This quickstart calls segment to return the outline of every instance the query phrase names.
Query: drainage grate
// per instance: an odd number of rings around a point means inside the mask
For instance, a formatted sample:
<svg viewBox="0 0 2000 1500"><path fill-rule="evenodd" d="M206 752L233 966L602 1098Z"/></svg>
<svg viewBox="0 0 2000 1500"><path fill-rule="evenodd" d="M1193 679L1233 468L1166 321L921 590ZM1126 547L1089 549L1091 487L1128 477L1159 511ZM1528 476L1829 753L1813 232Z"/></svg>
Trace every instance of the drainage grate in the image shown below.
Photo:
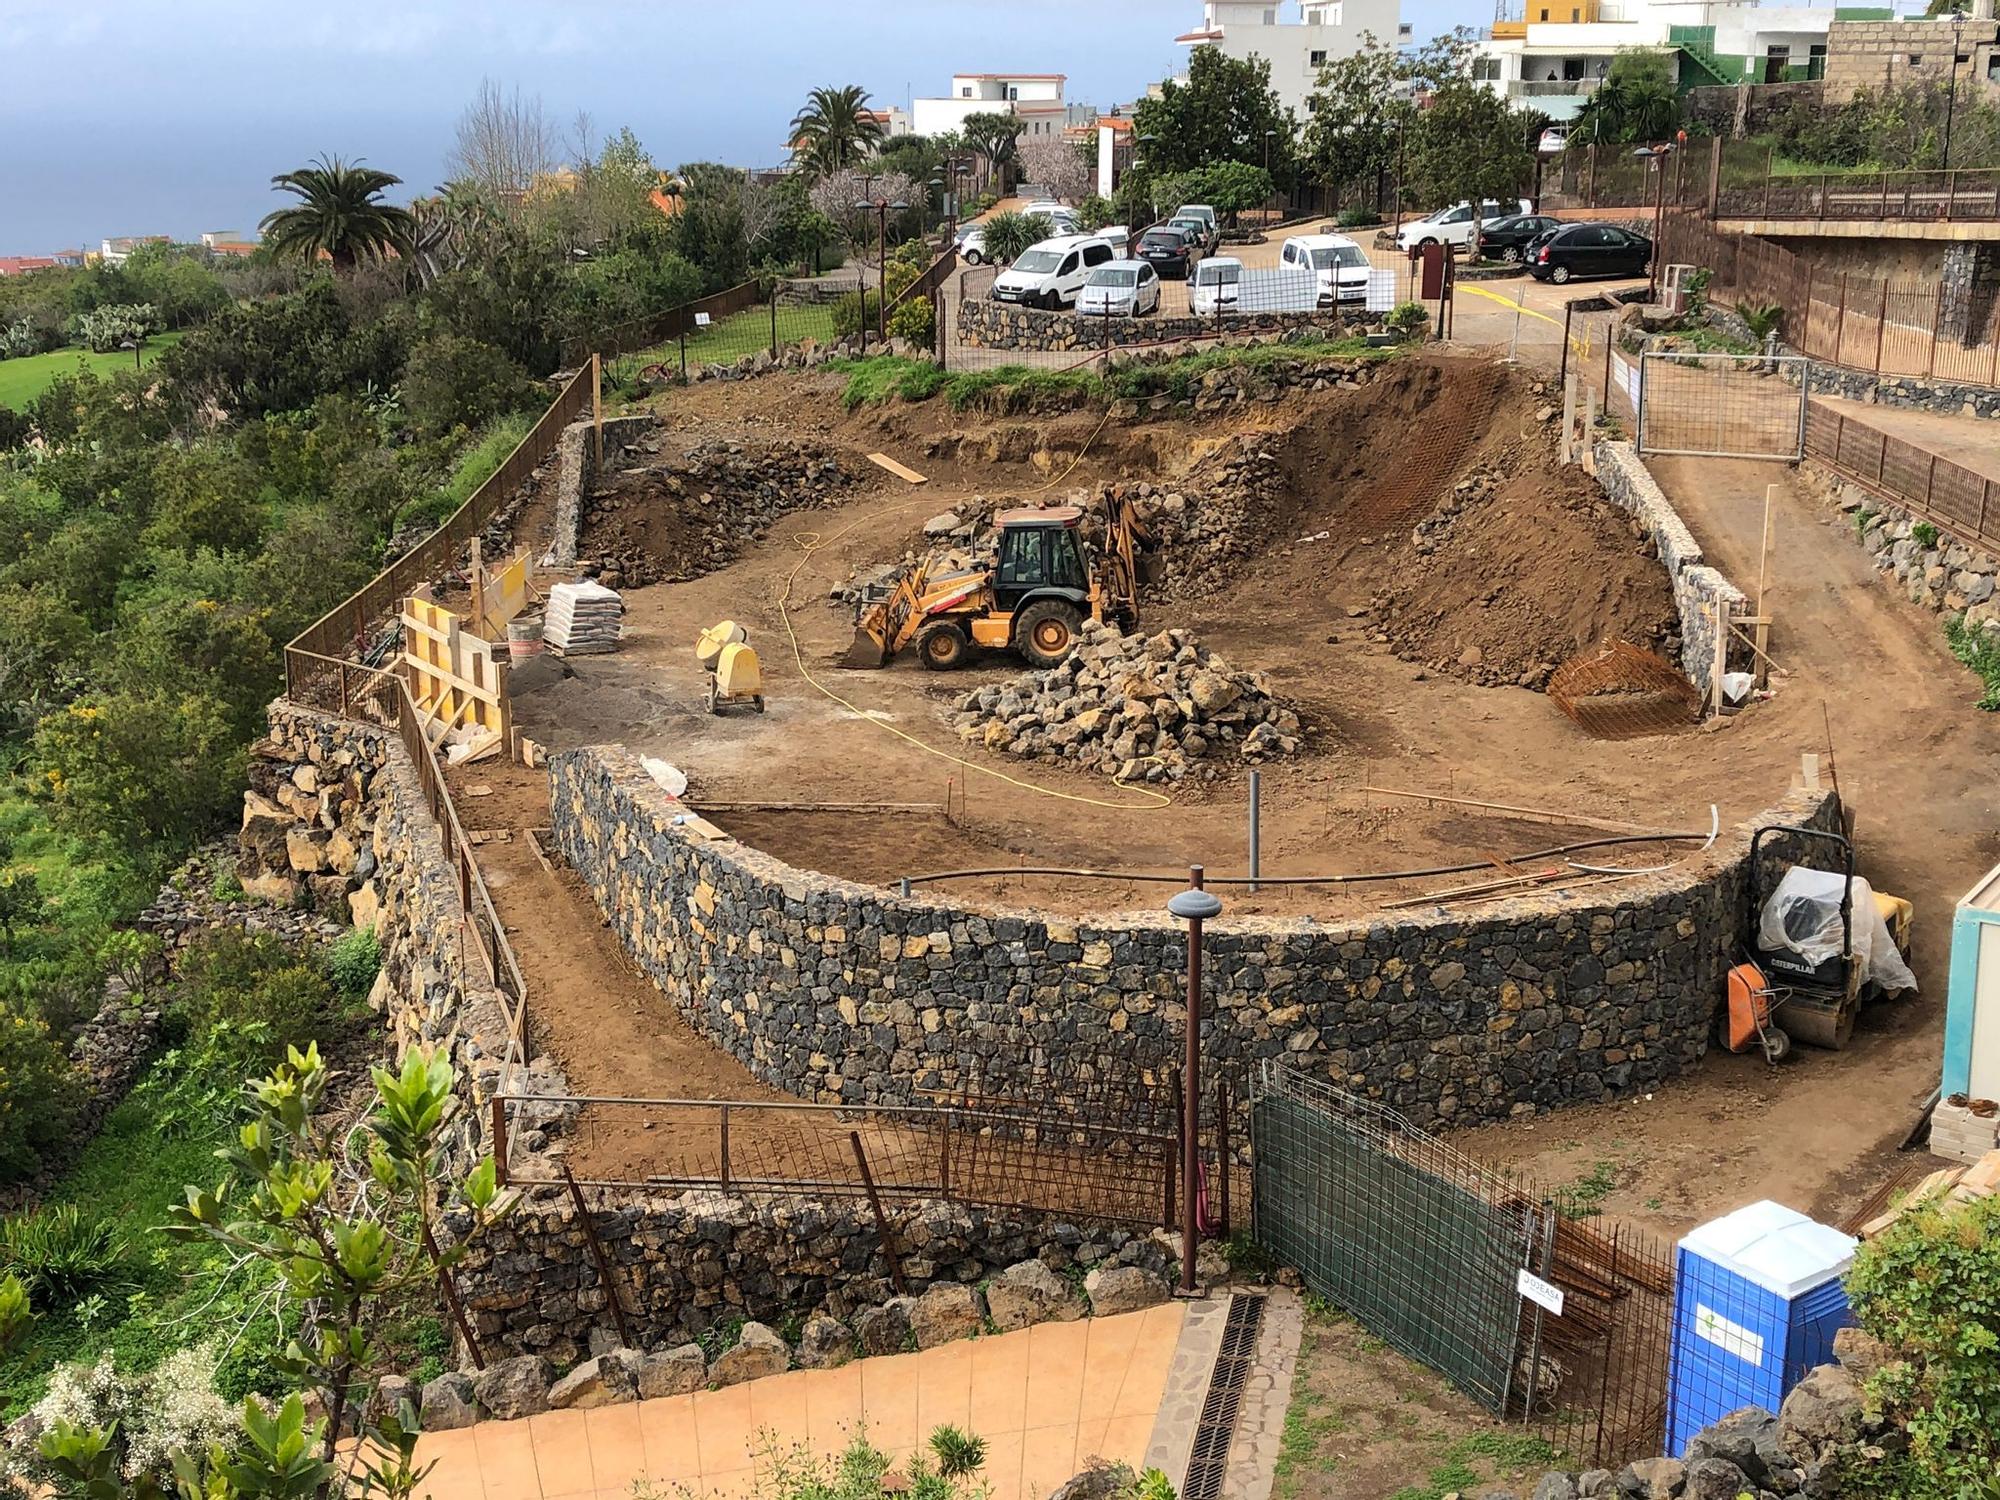
<svg viewBox="0 0 2000 1500"><path fill-rule="evenodd" d="M1219 1500L1226 1471L1231 1439L1236 1425L1240 1401L1253 1363L1265 1298L1260 1295L1233 1294L1208 1388L1195 1432L1180 1500Z"/></svg>

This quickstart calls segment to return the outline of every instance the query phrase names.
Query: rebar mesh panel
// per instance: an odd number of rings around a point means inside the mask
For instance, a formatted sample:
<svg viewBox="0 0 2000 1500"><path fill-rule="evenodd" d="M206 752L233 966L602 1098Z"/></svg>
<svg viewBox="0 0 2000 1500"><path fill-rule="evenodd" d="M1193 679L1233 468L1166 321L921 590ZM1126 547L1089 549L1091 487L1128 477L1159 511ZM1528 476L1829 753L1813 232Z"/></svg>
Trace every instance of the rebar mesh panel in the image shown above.
<svg viewBox="0 0 2000 1500"><path fill-rule="evenodd" d="M1435 1368L1496 1414L1508 1411L1520 1318L1517 1276L1538 1220L1537 1212L1500 1206L1501 1192L1479 1190L1480 1169L1430 1137L1398 1125L1394 1115L1361 1113L1348 1096L1299 1074L1273 1071L1252 1115L1259 1242L1278 1259L1297 1268L1307 1285L1340 1306L1392 1347Z"/></svg>
<svg viewBox="0 0 2000 1500"><path fill-rule="evenodd" d="M1671 733L1699 722L1702 698L1689 679L1660 656L1623 641L1615 641L1568 660L1553 673L1545 691L1558 708L1595 739L1617 740Z"/></svg>

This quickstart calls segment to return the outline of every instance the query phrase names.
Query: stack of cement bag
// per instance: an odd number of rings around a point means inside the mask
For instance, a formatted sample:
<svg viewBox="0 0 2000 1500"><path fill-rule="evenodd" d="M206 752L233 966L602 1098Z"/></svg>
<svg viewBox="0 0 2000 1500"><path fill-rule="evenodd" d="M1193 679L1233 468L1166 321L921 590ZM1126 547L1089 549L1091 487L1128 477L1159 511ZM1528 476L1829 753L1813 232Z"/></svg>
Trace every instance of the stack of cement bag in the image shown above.
<svg viewBox="0 0 2000 1500"><path fill-rule="evenodd" d="M545 613L544 640L549 649L562 656L610 653L618 648L623 601L617 592L589 578L575 583L558 584L550 590Z"/></svg>

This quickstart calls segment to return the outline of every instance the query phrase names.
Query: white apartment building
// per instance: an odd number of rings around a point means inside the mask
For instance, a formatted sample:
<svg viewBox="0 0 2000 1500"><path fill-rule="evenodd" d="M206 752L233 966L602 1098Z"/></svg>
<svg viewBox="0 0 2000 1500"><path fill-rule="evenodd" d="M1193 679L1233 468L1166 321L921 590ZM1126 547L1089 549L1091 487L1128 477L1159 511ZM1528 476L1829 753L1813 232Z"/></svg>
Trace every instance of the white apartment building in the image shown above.
<svg viewBox="0 0 2000 1500"><path fill-rule="evenodd" d="M1175 38L1187 47L1213 46L1235 61L1259 56L1270 64L1272 86L1282 107L1290 109L1303 123L1309 113L1308 97L1316 87L1319 70L1331 61L1362 51L1365 36L1386 47L1396 47L1411 39L1411 28L1399 21L1400 0L1299 0L1297 18L1292 20L1293 0L1204 0L1202 25Z"/></svg>
<svg viewBox="0 0 2000 1500"><path fill-rule="evenodd" d="M970 113L993 113L1014 115L1023 121L1022 140L1043 136L1060 136L1067 127L1089 123L1096 116L1096 110L1064 101L1065 74L974 73L953 75L949 97L913 98L909 114L910 127L916 134L929 136L957 129Z"/></svg>
<svg viewBox="0 0 2000 1500"><path fill-rule="evenodd" d="M1535 108L1557 120L1573 117L1597 87L1618 51L1636 48L1671 50L1680 86L1793 81L1820 77L1824 68L1829 28L1837 13L1833 5L1760 5L1751 0L1500 0L1496 19L1474 58L1474 76L1522 107Z"/></svg>

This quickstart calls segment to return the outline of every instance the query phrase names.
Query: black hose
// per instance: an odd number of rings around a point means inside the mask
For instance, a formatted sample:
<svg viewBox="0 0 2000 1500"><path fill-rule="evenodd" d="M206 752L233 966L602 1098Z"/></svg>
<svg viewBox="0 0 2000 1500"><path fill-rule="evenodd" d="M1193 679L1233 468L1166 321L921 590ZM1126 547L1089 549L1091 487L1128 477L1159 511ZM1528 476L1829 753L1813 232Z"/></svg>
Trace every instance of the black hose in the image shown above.
<svg viewBox="0 0 2000 1500"><path fill-rule="evenodd" d="M1495 860L1484 860L1412 870L1337 875L1233 877L1206 875L1204 885L1291 885L1354 884L1384 881L1409 880L1495 869ZM956 879L1007 876L1042 876L1178 884L1186 882L1186 874L1151 874L1057 867L1000 867L946 871L903 877L900 883L905 887ZM1708 841L1712 835L1703 831L1613 836L1577 842L1507 857L1509 863L1544 859L1607 846L1676 841Z"/></svg>

